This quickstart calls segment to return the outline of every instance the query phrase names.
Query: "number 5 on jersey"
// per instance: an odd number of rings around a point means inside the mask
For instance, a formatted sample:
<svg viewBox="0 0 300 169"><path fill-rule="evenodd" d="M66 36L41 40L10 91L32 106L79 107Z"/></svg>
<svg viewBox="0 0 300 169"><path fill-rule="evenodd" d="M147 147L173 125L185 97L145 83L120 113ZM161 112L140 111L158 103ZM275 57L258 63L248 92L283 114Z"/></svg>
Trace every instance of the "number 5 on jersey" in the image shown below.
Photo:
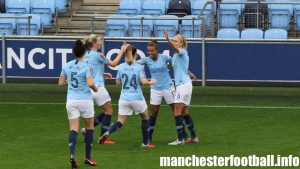
<svg viewBox="0 0 300 169"><path fill-rule="evenodd" d="M78 79L76 78L77 72L71 72L71 80L72 84L71 84L73 88L78 88Z"/></svg>

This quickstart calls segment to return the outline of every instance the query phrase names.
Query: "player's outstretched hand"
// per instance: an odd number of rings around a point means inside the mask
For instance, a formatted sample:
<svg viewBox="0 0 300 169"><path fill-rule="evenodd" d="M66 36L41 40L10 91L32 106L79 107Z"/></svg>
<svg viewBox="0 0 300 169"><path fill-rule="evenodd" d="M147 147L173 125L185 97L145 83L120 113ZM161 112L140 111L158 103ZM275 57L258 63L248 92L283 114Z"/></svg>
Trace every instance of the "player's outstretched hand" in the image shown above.
<svg viewBox="0 0 300 169"><path fill-rule="evenodd" d="M126 41L124 41L122 46L121 49L122 52L126 52L126 50L129 45L129 43L128 45Z"/></svg>
<svg viewBox="0 0 300 169"><path fill-rule="evenodd" d="M151 79L149 82L150 85L152 85L156 84L157 80L155 79Z"/></svg>
<svg viewBox="0 0 300 169"><path fill-rule="evenodd" d="M98 87L96 85L94 89L93 87L92 89L94 92L98 92Z"/></svg>
<svg viewBox="0 0 300 169"><path fill-rule="evenodd" d="M167 29L164 29L164 37L167 38L169 37Z"/></svg>

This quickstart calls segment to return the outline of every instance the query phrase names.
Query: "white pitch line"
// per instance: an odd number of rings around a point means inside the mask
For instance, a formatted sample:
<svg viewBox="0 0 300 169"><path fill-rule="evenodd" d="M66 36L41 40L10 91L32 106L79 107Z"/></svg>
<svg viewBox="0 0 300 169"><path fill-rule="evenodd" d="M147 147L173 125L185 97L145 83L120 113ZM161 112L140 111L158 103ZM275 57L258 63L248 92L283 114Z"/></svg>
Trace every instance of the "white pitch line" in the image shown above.
<svg viewBox="0 0 300 169"><path fill-rule="evenodd" d="M192 105L189 107L194 108L229 108L246 109L300 109L300 107L286 106L254 106L236 105ZM38 102L34 103L20 102L0 102L0 104L5 105L5 104L10 105L63 105L66 103L48 103ZM168 105L162 105L160 106L169 107L169 105ZM116 106L119 104L114 104L112 105Z"/></svg>
<svg viewBox="0 0 300 169"><path fill-rule="evenodd" d="M37 103L32 102L28 103L29 102L0 102L0 104L5 105L5 104L12 105L62 105L66 103L47 103L43 102L45 103L41 102L35 102Z"/></svg>

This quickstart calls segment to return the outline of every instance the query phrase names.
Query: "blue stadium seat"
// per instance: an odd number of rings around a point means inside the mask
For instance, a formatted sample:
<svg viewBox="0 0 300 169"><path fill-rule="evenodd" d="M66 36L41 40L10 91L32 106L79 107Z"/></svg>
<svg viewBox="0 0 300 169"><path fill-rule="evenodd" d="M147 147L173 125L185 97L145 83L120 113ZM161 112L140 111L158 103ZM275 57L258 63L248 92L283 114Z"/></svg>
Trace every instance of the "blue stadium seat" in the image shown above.
<svg viewBox="0 0 300 169"><path fill-rule="evenodd" d="M164 35L164 30L167 30L169 32L169 36L171 37L176 35L177 34L178 26L178 20L156 20L154 21L155 26L154 28L155 36L158 37L163 37ZM178 17L173 15L163 15L156 18L171 18L178 19Z"/></svg>
<svg viewBox="0 0 300 169"><path fill-rule="evenodd" d="M126 19L108 19L107 22L105 30L105 36L112 37L125 37L127 36L128 24L128 20ZM120 18L125 17L129 17L126 15L120 15L116 14L109 17L111 18L118 17Z"/></svg>
<svg viewBox="0 0 300 169"><path fill-rule="evenodd" d="M165 4L166 10L165 11L169 10L168 9L169 4L170 0L165 0Z"/></svg>
<svg viewBox="0 0 300 169"><path fill-rule="evenodd" d="M237 11L235 10L224 9L220 10L220 28L237 28L239 27L238 22L239 24L239 15Z"/></svg>
<svg viewBox="0 0 300 169"><path fill-rule="evenodd" d="M35 36L39 35L39 33L41 29L41 19L40 15L36 14L25 14L21 16L32 16L32 17L30 21L30 35L35 35ZM17 19L17 34L20 35L28 35L28 20L26 19Z"/></svg>
<svg viewBox="0 0 300 169"><path fill-rule="evenodd" d="M160 15L164 15L166 11L164 10L166 10L165 1L163 0L146 0L143 2L142 9L142 14L145 15L154 15L158 16Z"/></svg>
<svg viewBox="0 0 300 169"><path fill-rule="evenodd" d="M265 31L265 34L264 38L267 39L287 39L288 37L288 32L286 30L282 29L270 29Z"/></svg>
<svg viewBox="0 0 300 169"><path fill-rule="evenodd" d="M240 17L242 9L242 5L240 4L221 4L220 7L220 28L238 28L239 17ZM234 0L230 0L232 1Z"/></svg>
<svg viewBox="0 0 300 169"><path fill-rule="evenodd" d="M137 20L129 20L129 36L132 37L142 37L141 23L141 19ZM143 20L143 37L150 37L152 36L153 26L153 20ZM143 18L141 17L148 18L152 18L152 16L150 15L137 15L133 17L138 17Z"/></svg>
<svg viewBox="0 0 300 169"><path fill-rule="evenodd" d="M67 12L67 8L68 4L67 0L55 0L55 7L57 8L58 12Z"/></svg>
<svg viewBox="0 0 300 169"><path fill-rule="evenodd" d="M5 33L7 35L13 35L16 27L16 22L15 18L0 18L0 34ZM16 15L10 14L0 14L2 16L14 16Z"/></svg>
<svg viewBox="0 0 300 169"><path fill-rule="evenodd" d="M53 0L31 0L31 13L33 14L37 14L41 15L41 22L44 26L45 27L51 27L52 25L52 16L55 12L55 1Z"/></svg>
<svg viewBox="0 0 300 169"><path fill-rule="evenodd" d="M293 5L291 4L269 4L268 6L269 10L269 14L270 28L279 28L288 30L290 27L290 21L291 17L293 14ZM291 2L291 0L272 0L272 2Z"/></svg>
<svg viewBox="0 0 300 169"><path fill-rule="evenodd" d="M30 0L6 0L6 4L5 2L6 8L6 13L23 14L30 13Z"/></svg>
<svg viewBox="0 0 300 169"><path fill-rule="evenodd" d="M205 4L206 0L191 0L191 5L192 15L199 15L200 13L200 12ZM204 11L204 13L202 13L206 16L205 20L206 18L206 27L211 28L213 23L214 23L214 18L208 15L211 13L212 8L210 4L209 4Z"/></svg>
<svg viewBox="0 0 300 169"><path fill-rule="evenodd" d="M133 15L137 15L141 14L142 3L141 0L121 0L118 12L118 14Z"/></svg>
<svg viewBox="0 0 300 169"><path fill-rule="evenodd" d="M217 34L217 38L226 39L226 38L229 39L239 39L240 37L240 31L236 29L230 28L226 28L218 30Z"/></svg>
<svg viewBox="0 0 300 169"><path fill-rule="evenodd" d="M197 19L199 17L196 15L190 15L188 16L183 17L186 18L195 18L194 23L194 37L193 36L193 32L192 27L193 23L192 22L194 21L190 20L182 20L181 31L181 35L182 33L185 37L189 38L200 38L201 36L201 22L202 24L201 20Z"/></svg>
<svg viewBox="0 0 300 169"><path fill-rule="evenodd" d="M192 15L199 15L200 11L201 11L205 4L206 0L191 0L191 3ZM211 10L211 8L212 10L211 5L208 5L206 9L204 10L204 14L208 14Z"/></svg>
<svg viewBox="0 0 300 169"><path fill-rule="evenodd" d="M264 34L262 30L258 29L246 29L242 31L241 34L241 39L263 39L263 34Z"/></svg>

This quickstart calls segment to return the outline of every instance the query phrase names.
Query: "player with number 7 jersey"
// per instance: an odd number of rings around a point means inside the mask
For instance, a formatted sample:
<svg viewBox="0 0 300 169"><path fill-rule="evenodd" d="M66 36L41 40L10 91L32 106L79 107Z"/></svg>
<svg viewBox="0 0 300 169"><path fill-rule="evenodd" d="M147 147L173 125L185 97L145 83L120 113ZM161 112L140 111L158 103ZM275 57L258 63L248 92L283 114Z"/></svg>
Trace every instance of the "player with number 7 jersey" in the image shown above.
<svg viewBox="0 0 300 169"><path fill-rule="evenodd" d="M100 137L99 142L104 142L108 137L112 133L123 126L127 120L128 115L129 116L134 114L132 113L139 114L141 117L142 122L141 127L143 136L142 143L142 148L153 148L148 143L149 136L147 131L149 126L147 107L146 101L145 101L140 84L147 85L153 85L157 82L154 79L150 81L147 80L145 74L143 66L136 63L135 64L135 60L137 55L137 49L129 44L126 49L126 54L125 63L119 65L116 80L116 84L122 87L121 93L119 101L118 121L114 122L110 127L107 132Z"/></svg>

